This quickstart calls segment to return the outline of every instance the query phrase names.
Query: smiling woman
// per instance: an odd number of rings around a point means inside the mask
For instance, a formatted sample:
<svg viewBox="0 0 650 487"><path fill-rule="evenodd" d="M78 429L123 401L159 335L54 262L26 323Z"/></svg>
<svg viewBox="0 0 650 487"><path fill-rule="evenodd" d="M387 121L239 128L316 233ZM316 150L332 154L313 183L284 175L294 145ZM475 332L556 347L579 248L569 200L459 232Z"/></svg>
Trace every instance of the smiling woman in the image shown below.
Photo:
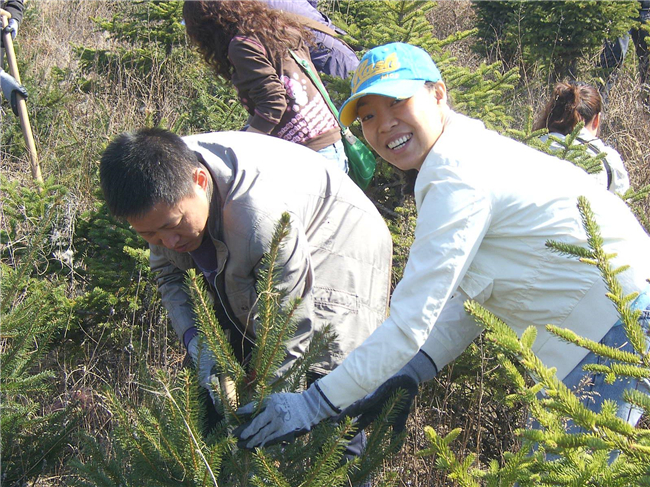
<svg viewBox="0 0 650 487"><path fill-rule="evenodd" d="M428 153L441 135L446 117L449 111L445 85L440 82L423 84L414 95L406 99L392 98L379 95L367 95L357 103L358 118L360 119L364 135L369 144L387 161L402 170L420 169ZM426 123L417 123L424 119ZM425 113L432 116L423 117Z"/></svg>
<svg viewBox="0 0 650 487"><path fill-rule="evenodd" d="M419 169L429 151L440 135L449 112L446 89L437 66L426 52L420 49L408 49L406 44L395 43L375 48L367 53L352 81L353 95L341 106L340 117L343 124L349 125L358 117L361 122L365 138L381 157L402 170Z"/></svg>
<svg viewBox="0 0 650 487"><path fill-rule="evenodd" d="M414 196L418 212L414 241L404 273L391 298L391 313L384 323L336 369L316 383L325 402L341 409L374 391L392 378L420 382L434 378L438 370L458 357L481 331L463 309L463 301L473 299L513 328L520 335L529 327L536 327L537 338L532 349L547 367L556 367L557 377L571 387L588 378L580 362L592 360L592 352L561 340L546 329L547 323L570 330L583 337L615 347L630 347L622 333L618 313L607 296L607 287L595 267L550 251L546 244L549 239L588 248L577 198L585 196L599 224L605 253L615 256L613 266L630 265L617 276L625 294L639 293L632 308L650 309L649 290L650 262L646 257L650 239L625 203L576 166L486 129L483 123L452 111L447 104L447 91L437 68L426 51L400 42L371 49L361 61L362 68L352 81L352 94L340 110L342 124L348 125L360 117L365 138L384 159L400 169L418 169ZM301 417L282 422L273 420L276 412L268 407L251 423L237 431L251 448L294 431L307 431L323 417L315 416L303 424ZM597 411L606 398L618 404L618 416L633 426L641 416L623 397L624 389L647 389L648 385L631 379L621 387L609 387L600 382L583 395L587 407ZM314 398L308 395L302 400L306 408ZM369 397L365 404L376 404L376 398ZM291 396L293 407L302 401ZM354 416L364 412L357 405Z"/></svg>

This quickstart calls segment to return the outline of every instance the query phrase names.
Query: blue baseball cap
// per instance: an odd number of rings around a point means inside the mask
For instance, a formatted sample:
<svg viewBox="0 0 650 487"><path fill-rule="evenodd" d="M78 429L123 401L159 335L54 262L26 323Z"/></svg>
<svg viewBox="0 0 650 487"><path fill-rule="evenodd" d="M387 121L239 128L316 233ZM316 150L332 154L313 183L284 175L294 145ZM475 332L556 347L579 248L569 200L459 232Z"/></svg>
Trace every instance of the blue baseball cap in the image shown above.
<svg viewBox="0 0 650 487"><path fill-rule="evenodd" d="M379 95L399 99L411 98L427 81L436 82L441 80L440 72L428 53L424 49L405 43L391 43L371 49L365 54L355 72L351 82L351 96L342 105L339 116L341 123L345 126L351 125L357 117L357 103L360 98L366 95Z"/></svg>

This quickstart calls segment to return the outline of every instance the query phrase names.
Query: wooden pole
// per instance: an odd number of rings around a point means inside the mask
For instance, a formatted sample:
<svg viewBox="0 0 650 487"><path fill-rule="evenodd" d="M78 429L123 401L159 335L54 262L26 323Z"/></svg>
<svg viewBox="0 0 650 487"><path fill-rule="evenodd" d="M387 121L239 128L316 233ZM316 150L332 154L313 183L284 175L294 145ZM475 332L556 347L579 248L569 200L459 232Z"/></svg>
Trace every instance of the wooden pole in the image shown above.
<svg viewBox="0 0 650 487"><path fill-rule="evenodd" d="M33 180L43 184L43 180L33 135L28 115L25 99L22 95L17 94L17 108L23 135L25 139L30 159L30 164ZM0 8L0 16L2 19L2 25L3 31L2 35L4 47L8 62L10 75L20 84L22 84L20 78L14 50L12 37L10 33L5 33L4 29L8 24L8 20L12 14Z"/></svg>

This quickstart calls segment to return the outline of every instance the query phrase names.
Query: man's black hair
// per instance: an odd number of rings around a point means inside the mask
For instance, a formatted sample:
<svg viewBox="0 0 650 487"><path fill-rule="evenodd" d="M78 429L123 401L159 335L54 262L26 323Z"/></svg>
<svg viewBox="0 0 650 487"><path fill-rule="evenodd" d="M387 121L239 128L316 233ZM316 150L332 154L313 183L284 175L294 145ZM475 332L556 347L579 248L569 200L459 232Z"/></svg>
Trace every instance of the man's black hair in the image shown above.
<svg viewBox="0 0 650 487"><path fill-rule="evenodd" d="M172 206L191 193L193 180L193 170L201 165L195 153L189 149L180 137L166 130L158 128L148 128L117 136L108 146L101 157L100 166L100 177L102 190L110 212L118 218L141 217L161 202Z"/></svg>

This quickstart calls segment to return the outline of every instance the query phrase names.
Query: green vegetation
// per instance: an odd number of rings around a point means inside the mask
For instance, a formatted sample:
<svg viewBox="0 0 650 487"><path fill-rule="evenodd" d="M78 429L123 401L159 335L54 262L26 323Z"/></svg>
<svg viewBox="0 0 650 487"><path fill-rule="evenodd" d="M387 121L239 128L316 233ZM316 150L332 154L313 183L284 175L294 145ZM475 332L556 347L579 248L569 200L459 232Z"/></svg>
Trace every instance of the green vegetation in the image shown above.
<svg viewBox="0 0 650 487"><path fill-rule="evenodd" d="M486 485L491 486L504 485L539 486L574 485L629 486L650 485L650 431L643 428L634 428L616 415L616 403L606 400L600 412L590 411L555 375L555 370L544 366L531 350L537 331L531 326L520 338L503 322L473 301L465 306L485 327L487 338L501 350L498 358L511 383L516 385L515 393L505 399L509 402L522 401L528 405L531 415L538 423L537 428L527 429L521 428L515 433L524 439L519 453L505 455L503 466L493 461L488 468L476 468L473 454L460 461L449 447L460 432L457 428L442 438L430 426L425 431L431 446L419 455L438 455L437 464L461 485L472 486ZM610 265L611 256L604 253L599 229L587 200L580 197L578 205L589 240L589 249L549 241L546 245L556 251L598 268L607 284L610 298L616 306L635 353L627 352L584 339L567 330L547 325L554 333L609 360L602 365L591 364L589 371L605 374L608 384L623 378L646 379L650 372L650 355L646 351L646 333L638 323L640 312L631 310L630 304L637 295L624 295L615 275L621 270ZM638 391L629 391L625 396L627 401L646 413L650 412L650 397ZM521 365L528 375L536 379L536 384L530 385L516 364ZM567 433L566 424L570 422L575 426Z"/></svg>
<svg viewBox="0 0 650 487"><path fill-rule="evenodd" d="M580 63L597 55L605 40L614 39L626 34L635 22L639 6L637 1L573 1L563 2L517 0L510 2L479 2L475 4L477 15L478 38L482 41L476 45L478 52L503 59L511 66L521 64L526 70L537 69L541 76L557 80L567 77L576 77L580 72Z"/></svg>
<svg viewBox="0 0 650 487"><path fill-rule="evenodd" d="M193 372L183 367L183 351L165 316L149 271L147 247L124 222L111 220L98 192L97 160L109 139L118 133L143 126L162 125L183 135L212 130L239 130L247 118L231 86L214 77L187 44L180 20L181 2L147 1L29 1L16 45L21 76L30 96L27 101L46 183L39 188L29 179L28 160L18 123L3 98L0 125L1 182L0 261L1 268L0 393L2 448L0 482L6 486L121 485L349 485L372 474L376 485L541 485L649 485L647 419L633 432L613 420L610 407L592 416L574 406L572 397L529 352L533 336L512 337L508 327L478 308L472 309L489 330L433 381L422 386L405 438L394 441L381 421L372 429L368 456L344 465L340 453L352 428L349 423L322 426L293 445L250 452L240 451L225 433L237 422L232 412L240 404L282 388L293 391L302 385L309 357L279 383L270 380L279 357L269 352L282 338L272 333L256 353L256 382L251 385L226 348L219 346L221 338L198 279L188 277L206 337L235 386L236 396L222 396L227 421L211 426ZM552 88L546 81L569 73L584 81L596 83L595 59L601 42L629 29L636 2L402 2L326 0L320 6L350 34L347 42L363 50L385 42L406 41L426 47L440 67L456 110L484 121L490 127L544 150L530 124ZM647 229L650 174L650 116L640 103L636 59L630 51L612 90L602 127L603 139L622 153L634 190L624 196ZM412 239L415 210L409 187L413 179L379 160L377 175L366 192L385 217L395 242L394 283L400 278ZM289 310L277 307L270 248L265 306L267 323L291 323ZM647 355L602 371L609 376L647 374ZM558 434L557 426L569 417L590 432L576 439ZM597 160L570 146L571 135L564 156L589 171ZM332 80L328 87L338 105L350 93L346 81ZM550 402L537 399L530 375L558 394ZM596 246L588 251L607 279L615 274ZM634 338L640 336L621 296L611 289ZM546 434L524 429L529 413L550 430ZM613 448L622 452L610 469L606 463ZM563 453L560 461L546 462L542 453ZM327 341L323 336L312 344L313 354ZM533 441L539 445L539 454L527 456ZM648 411L647 397L632 398ZM597 233L597 222L590 222L589 231Z"/></svg>
<svg viewBox="0 0 650 487"><path fill-rule="evenodd" d="M390 429L385 426L377 428L363 457L348 463L342 461L345 447L353 429L350 419L338 425L322 424L310 435L287 447L277 446L253 452L236 448L236 442L227 432L241 423L235 414L236 408L253 400L261 401L270 393L285 390L294 391L305 384L307 369L320 355L331 339L327 331L315 337L303 359L297 362L292 369L277 377L277 371L283 360L282 338L295 330L293 313L300 303L296 301L281 309L280 303L285 295L274 286L279 271L276 261L280 245L289 228L289 214L284 214L262 264L261 278L258 285L260 316L258 339L253 350L249 375L240 365L223 331L219 326L202 280L195 272L188 272L187 285L191 293L198 322L208 345L215 354L218 364L231 386L217 389L225 420L211 423L206 416L206 393L198 389L194 373L185 368L175 379L160 371L142 386L148 393L139 404L119 399L113 390L105 388L109 409L114 413L115 427L111 433L110 442L116 448L110 452L105 451L100 440L84 437L85 461L75 460L71 463L78 475L75 484L84 486L195 485L314 485L347 485L349 479L356 483L375 470L386 453L393 452L400 444L386 440Z"/></svg>

